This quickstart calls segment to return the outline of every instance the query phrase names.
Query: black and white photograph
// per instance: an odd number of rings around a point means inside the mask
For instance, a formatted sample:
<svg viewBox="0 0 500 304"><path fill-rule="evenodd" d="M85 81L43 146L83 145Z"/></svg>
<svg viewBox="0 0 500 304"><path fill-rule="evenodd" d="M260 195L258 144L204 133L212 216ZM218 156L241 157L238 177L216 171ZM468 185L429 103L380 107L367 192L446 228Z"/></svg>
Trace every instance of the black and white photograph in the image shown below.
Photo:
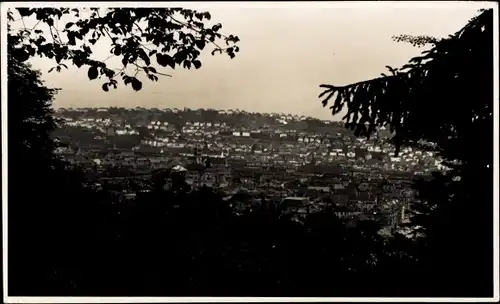
<svg viewBox="0 0 500 304"><path fill-rule="evenodd" d="M499 93L498 2L317 1L147 2L1 2L3 289L5 303L202 302L379 301L499 301L498 234L498 111Z"/></svg>

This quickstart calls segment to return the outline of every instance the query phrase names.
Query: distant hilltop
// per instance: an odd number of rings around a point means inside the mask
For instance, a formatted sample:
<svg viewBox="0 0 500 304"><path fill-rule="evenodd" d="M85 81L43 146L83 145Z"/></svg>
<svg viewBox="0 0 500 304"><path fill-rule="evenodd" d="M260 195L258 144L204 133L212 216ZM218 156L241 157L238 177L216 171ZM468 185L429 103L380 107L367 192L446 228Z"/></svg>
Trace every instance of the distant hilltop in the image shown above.
<svg viewBox="0 0 500 304"><path fill-rule="evenodd" d="M323 120L302 115L279 113L254 113L241 110L191 109L166 109L135 107L137 108L124 108L113 107L109 108L61 108L56 111L55 116L66 121L65 128L80 124L107 126L123 130L132 128L142 135L150 134L152 130L157 130L152 133L162 132L173 133L178 132L182 133L185 128L197 129L206 127L218 129L218 132L225 132L229 134L254 130L280 132L327 134L342 136L354 137L353 131L346 128L343 122ZM378 129L377 135L384 137L392 135L384 127Z"/></svg>
<svg viewBox="0 0 500 304"><path fill-rule="evenodd" d="M102 107L98 108L88 108L60 108L56 110L56 116L63 118L69 118L75 120L88 118L105 119L109 119L118 122L122 122L138 126L150 124L153 121L167 122L175 126L183 126L190 123L203 122L224 122L228 125L234 127L243 127L247 126L260 127L280 127L291 128L299 130L313 128L323 128L327 127L336 129L344 126L343 122L326 120L322 120L308 116L296 114L278 113L262 113L250 112L238 109L222 110L214 109L164 108L160 109L156 108L145 108L141 107L131 108L122 108L114 107L106 108Z"/></svg>
<svg viewBox="0 0 500 304"><path fill-rule="evenodd" d="M58 113L71 111L82 112L94 111L101 112L107 112L116 110L125 111L141 111L164 112L180 113L185 112L216 112L219 114L224 114L229 115L236 114L259 115L274 117L279 117L290 120L292 119L313 120L320 120L320 119L308 116L301 115L297 114L283 113L271 112L272 113L258 112L250 112L245 110L235 109L221 109L203 108L193 109L185 107L181 109L177 108L153 108L137 107L133 108L117 107L84 107L72 108L70 107L66 108L62 107L55 110ZM324 120L324 119L320 121L329 122L333 122L333 120Z"/></svg>
<svg viewBox="0 0 500 304"><path fill-rule="evenodd" d="M227 110L219 109L161 108L163 109L138 107L134 108L112 107L100 107L98 108L87 107L83 108L59 108L54 111L57 117L76 121L79 120L95 120L99 121L104 120L117 125L123 125L146 126L159 123L166 123L172 127L180 130L184 126L199 123L225 123L228 127L241 128L276 128L300 131L323 132L339 132L352 135L352 132L346 130L343 122L339 121L323 120L307 116L297 114L277 113L266 113L250 112L238 109L231 109ZM376 129L384 133L390 133L386 128L382 127Z"/></svg>

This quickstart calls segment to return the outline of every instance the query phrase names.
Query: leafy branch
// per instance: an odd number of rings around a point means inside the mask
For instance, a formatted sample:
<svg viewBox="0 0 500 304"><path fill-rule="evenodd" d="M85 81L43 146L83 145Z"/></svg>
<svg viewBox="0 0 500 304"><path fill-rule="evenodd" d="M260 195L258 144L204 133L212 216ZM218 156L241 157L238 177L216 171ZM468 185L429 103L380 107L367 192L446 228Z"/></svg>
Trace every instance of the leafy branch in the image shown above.
<svg viewBox="0 0 500 304"><path fill-rule="evenodd" d="M193 66L196 70L202 66L198 57L207 44L213 44L212 56L216 51L227 53L231 59L240 48L235 44L240 40L237 36L220 34L221 23L206 29L204 22L211 19L210 13L180 8L109 8L102 15L97 7L84 10L64 8L18 8L17 12L22 18L35 15L38 23L30 30L25 27L20 33L9 29L10 41L15 44L15 55L22 62L36 55L56 60L58 66L54 68L59 72L61 66L66 67L62 62L69 61L77 67L88 66L89 79L96 79L101 75L109 78L109 82L103 86L103 90L110 85L116 88L115 71L107 67L105 63L109 57L101 61L91 59L92 46L104 36L111 40L110 54L120 57L124 69L130 64L136 67L135 76L129 81L123 80L125 84L132 83L134 89L140 90L143 83L136 77L143 71L151 81L158 81L157 75L172 77L167 73L163 73L150 66L154 56L161 67L174 69L178 66L189 69ZM58 23L63 15L73 16L74 22L67 22L61 32L54 24L54 19ZM48 25L52 43L47 42L41 30L35 28L40 22ZM227 48L220 47L216 40L224 40L228 46ZM91 14L86 17L80 17L83 11ZM139 25L143 22L148 25L143 28ZM61 40L62 35L66 36L66 41ZM144 65L136 65L140 60ZM10 22L15 19L11 15Z"/></svg>
<svg viewBox="0 0 500 304"><path fill-rule="evenodd" d="M404 42L409 43L416 47L422 47L430 44L435 45L441 40L434 37L429 36L425 35L413 36L414 35L401 34L403 35L392 36L392 40L396 42Z"/></svg>

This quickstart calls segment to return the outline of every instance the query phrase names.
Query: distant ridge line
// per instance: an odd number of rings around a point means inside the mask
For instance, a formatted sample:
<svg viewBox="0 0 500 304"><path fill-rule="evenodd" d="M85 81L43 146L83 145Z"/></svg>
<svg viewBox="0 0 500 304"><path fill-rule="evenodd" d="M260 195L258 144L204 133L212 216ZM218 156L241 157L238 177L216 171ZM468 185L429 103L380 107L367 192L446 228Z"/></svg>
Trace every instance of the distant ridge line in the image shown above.
<svg viewBox="0 0 500 304"><path fill-rule="evenodd" d="M97 109L104 110L114 109L127 110L144 110L149 111L172 112L176 111L179 112L185 112L189 111L193 112L200 111L214 111L219 113L224 112L227 114L240 114L261 115L278 116L295 117L302 118L306 120L326 121L335 122L340 122L340 120L321 119L309 116L301 115L297 114L272 112L252 112L244 110L236 109L225 109L203 108L198 108L196 109L184 107L185 108L175 108L135 107L56 107L54 112L71 111L93 110Z"/></svg>

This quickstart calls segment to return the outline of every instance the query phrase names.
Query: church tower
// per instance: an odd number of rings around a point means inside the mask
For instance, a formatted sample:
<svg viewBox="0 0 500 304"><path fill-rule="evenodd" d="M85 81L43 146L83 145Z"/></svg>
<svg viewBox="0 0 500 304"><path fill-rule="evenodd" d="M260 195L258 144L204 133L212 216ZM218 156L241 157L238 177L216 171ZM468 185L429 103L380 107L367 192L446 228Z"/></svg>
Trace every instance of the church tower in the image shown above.
<svg viewBox="0 0 500 304"><path fill-rule="evenodd" d="M229 154L229 150L226 150L226 154L224 156L224 149L222 153L222 154L224 157L225 161L225 166L227 169L228 165L228 160Z"/></svg>
<svg viewBox="0 0 500 304"><path fill-rule="evenodd" d="M193 162L197 164L199 164L199 152L198 145L196 145L193 149L194 160Z"/></svg>

